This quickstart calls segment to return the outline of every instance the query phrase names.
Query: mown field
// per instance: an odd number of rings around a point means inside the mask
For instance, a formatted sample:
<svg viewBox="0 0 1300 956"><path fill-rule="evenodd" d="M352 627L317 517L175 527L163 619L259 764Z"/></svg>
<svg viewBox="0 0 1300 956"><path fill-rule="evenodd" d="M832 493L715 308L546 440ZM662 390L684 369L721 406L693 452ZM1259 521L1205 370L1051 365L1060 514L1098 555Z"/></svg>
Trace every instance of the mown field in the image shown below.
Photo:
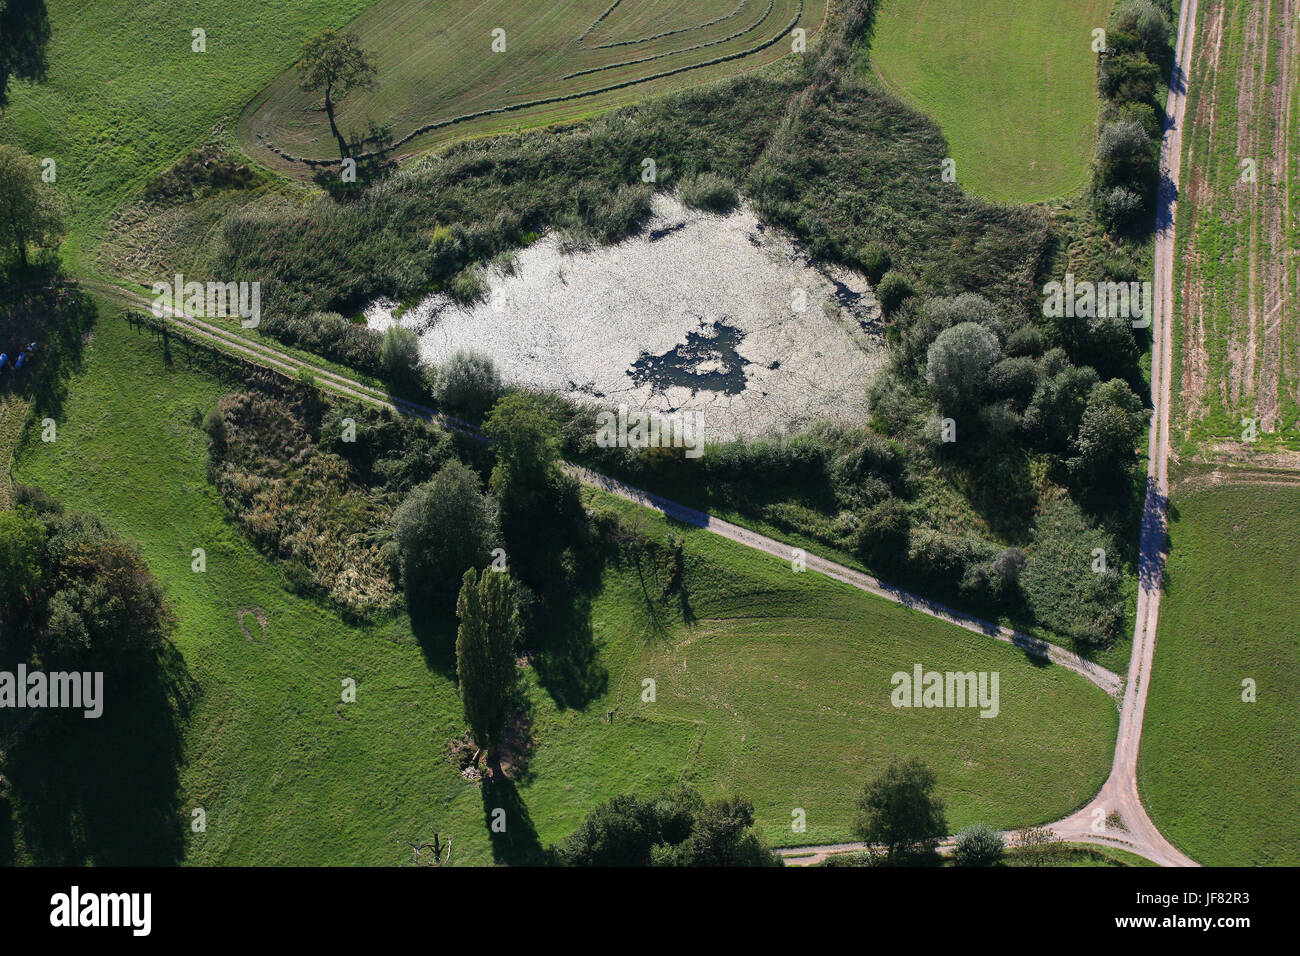
<svg viewBox="0 0 1300 956"><path fill-rule="evenodd" d="M1295 705L1300 676L1300 629L1296 617L1296 594L1300 592L1300 550L1293 530L1300 525L1300 487L1223 484L1173 497L1170 557L1139 764L1139 786L1154 823L1181 849L1206 865L1295 865L1300 862L1300 825L1295 810L1300 803L1300 720ZM1243 680L1255 681L1257 701L1243 701Z"/></svg>
<svg viewBox="0 0 1300 956"><path fill-rule="evenodd" d="M410 858L404 841L451 834L461 864L516 860L565 836L596 803L620 792L650 792L684 777L709 795L740 792L754 800L763 831L774 844L846 839L855 790L891 753L920 754L937 770L953 827L981 819L999 827L1049 820L1085 802L1105 778L1116 726L1114 702L1079 677L1032 663L1015 650L847 589L699 531L685 530L687 599L672 604L647 599L646 572L627 561L607 567L603 588L588 608L589 646L574 648L574 662L595 690L579 703L525 671L535 747L529 773L517 783L491 789L461 779L446 758L446 743L463 729L454 687L446 671L427 662L404 616L361 628L286 590L278 572L228 522L205 473L204 439L194 417L236 384L174 344L169 368L157 344L115 318L116 307L105 303L81 372L73 377L56 444L28 443L15 469L17 481L40 484L71 507L96 512L116 531L136 541L177 607L176 644L201 692L187 731L181 807L206 809L207 832L189 835L188 863L397 863ZM994 670L1001 674L1001 715L983 720L972 710L893 710L889 675L919 662L928 668ZM622 502L604 501L650 535L666 534L665 522ZM485 820L496 805L508 809L508 835L491 842ZM808 832L791 833L791 810L808 810ZM357 681L357 703L341 703L341 680ZM656 703L639 700L644 677L657 680ZM194 547L207 550L207 572L190 570Z"/></svg>
<svg viewBox="0 0 1300 956"><path fill-rule="evenodd" d="M302 40L323 27L343 27L374 0L95 0L46 0L54 36L48 46L49 74L45 84L14 84L8 109L0 117L0 140L56 161L59 186L68 192L74 214L65 251L70 266L84 270L113 210L136 195L152 173L169 166L187 149L203 141L220 125L231 126L250 97L297 60ZM192 29L206 31L206 53L192 51Z"/></svg>
<svg viewBox="0 0 1300 956"><path fill-rule="evenodd" d="M988 199L1008 203L1039 202L1075 194L1086 183L1097 114L1096 58L1091 49L1091 29L1105 26L1112 0L995 0L891 0L881 6L872 53L874 68L887 87L935 119L949 141L959 183L968 191Z"/></svg>
<svg viewBox="0 0 1300 956"><path fill-rule="evenodd" d="M382 0L351 25L379 70L373 88L348 95L336 113L343 134L363 133L370 122L388 124L403 153L453 139L576 119L656 93L696 84L773 61L791 53L791 30L799 25L810 39L822 25L827 0L618 0L579 0L563 4L493 0L468 6L448 0L433 4L420 0ZM322 107L322 95L298 90L298 72L290 69L252 100L238 126L245 149L259 159L276 165L281 153L313 159L335 159L339 153ZM504 30L504 50L493 50L494 30Z"/></svg>
<svg viewBox="0 0 1300 956"><path fill-rule="evenodd" d="M1173 326L1179 351L1173 386L1177 413L1175 436L1185 454L1235 455L1283 450L1300 451L1300 361L1300 307L1294 277L1300 241L1296 228L1300 197L1291 187L1300 139L1300 109L1296 109L1296 53L1300 30L1294 10L1269 13L1264 5L1205 0L1198 7L1198 41L1191 71L1183 163L1185 184L1179 203L1177 313L1182 319ZM1257 419L1257 441L1243 444L1243 418Z"/></svg>

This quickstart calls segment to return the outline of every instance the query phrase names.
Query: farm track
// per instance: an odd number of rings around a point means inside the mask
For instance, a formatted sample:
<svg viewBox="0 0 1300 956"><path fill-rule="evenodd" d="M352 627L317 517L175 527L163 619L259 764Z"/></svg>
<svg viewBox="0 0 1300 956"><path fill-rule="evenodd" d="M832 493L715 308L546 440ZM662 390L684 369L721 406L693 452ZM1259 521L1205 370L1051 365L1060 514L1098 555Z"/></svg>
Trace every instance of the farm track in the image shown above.
<svg viewBox="0 0 1300 956"><path fill-rule="evenodd" d="M1047 641L967 615L843 565L800 551L808 569L876 596L962 628L1017 647L1026 654L1056 664L1087 679L1112 698L1118 698L1124 683L1119 675ZM482 441L482 435L472 424L325 369L224 328L168 308L165 316L177 327L209 343L292 379L304 370L312 374L318 386L334 394L423 419ZM796 554L795 547L577 465L564 462L564 469L583 483L783 560L790 561ZM141 294L103 283L87 282L92 287L127 295L142 306L152 307L152 302Z"/></svg>

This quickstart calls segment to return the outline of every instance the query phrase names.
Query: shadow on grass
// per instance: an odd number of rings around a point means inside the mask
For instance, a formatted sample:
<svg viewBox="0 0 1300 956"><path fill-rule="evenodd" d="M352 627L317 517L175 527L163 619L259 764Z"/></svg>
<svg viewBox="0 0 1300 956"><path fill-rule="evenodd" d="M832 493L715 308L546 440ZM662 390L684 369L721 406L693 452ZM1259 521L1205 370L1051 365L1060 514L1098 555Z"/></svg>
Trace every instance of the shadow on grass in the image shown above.
<svg viewBox="0 0 1300 956"><path fill-rule="evenodd" d="M182 727L197 689L178 651L168 644L152 669L104 676L103 716L87 720L80 711L40 711L22 731L5 757L12 804L9 840L0 840L0 859L13 853L14 838L19 838L36 865L158 866L179 864L184 856L187 810L179 805L179 768L182 761Z"/></svg>
<svg viewBox="0 0 1300 956"><path fill-rule="evenodd" d="M484 778L481 790L485 822L489 833L494 861L513 866L537 866L546 864L546 856L528 810L520 796L514 783L498 772L490 778Z"/></svg>

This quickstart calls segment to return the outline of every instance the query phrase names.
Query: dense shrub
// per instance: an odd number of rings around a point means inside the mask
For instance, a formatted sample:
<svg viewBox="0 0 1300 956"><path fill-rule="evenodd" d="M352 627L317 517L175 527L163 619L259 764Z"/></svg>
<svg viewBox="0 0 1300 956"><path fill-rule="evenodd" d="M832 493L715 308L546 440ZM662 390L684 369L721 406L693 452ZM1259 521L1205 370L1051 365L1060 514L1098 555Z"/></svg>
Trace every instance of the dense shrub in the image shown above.
<svg viewBox="0 0 1300 956"><path fill-rule="evenodd" d="M690 176L683 180L680 189L682 200L690 208L717 213L725 213L731 211L740 201L734 184L729 180L715 173L706 172L695 176Z"/></svg>
<svg viewBox="0 0 1300 956"><path fill-rule="evenodd" d="M969 321L945 330L939 334L927 352L926 383L935 395L942 410L955 413L975 406L987 389L989 372L1001 357L1001 350L996 335L982 326Z"/></svg>
<svg viewBox="0 0 1300 956"><path fill-rule="evenodd" d="M384 333L380 350L380 364L386 380L395 385L409 385L419 380L419 368L420 360L419 341L414 331L399 325L392 325Z"/></svg>
<svg viewBox="0 0 1300 956"><path fill-rule="evenodd" d="M914 294L913 287L906 277L899 272L891 271L885 274L877 286L875 292L885 316L891 316L896 312L903 302Z"/></svg>
<svg viewBox="0 0 1300 956"><path fill-rule="evenodd" d="M959 866L969 867L992 866L1000 859L1005 847L1004 839L1000 833L984 824L978 823L961 830L956 837L953 853L953 860Z"/></svg>
<svg viewBox="0 0 1300 956"><path fill-rule="evenodd" d="M499 398L502 390L499 374L491 357L480 353L460 350L436 369L430 369L431 390L436 400L446 409L477 421Z"/></svg>

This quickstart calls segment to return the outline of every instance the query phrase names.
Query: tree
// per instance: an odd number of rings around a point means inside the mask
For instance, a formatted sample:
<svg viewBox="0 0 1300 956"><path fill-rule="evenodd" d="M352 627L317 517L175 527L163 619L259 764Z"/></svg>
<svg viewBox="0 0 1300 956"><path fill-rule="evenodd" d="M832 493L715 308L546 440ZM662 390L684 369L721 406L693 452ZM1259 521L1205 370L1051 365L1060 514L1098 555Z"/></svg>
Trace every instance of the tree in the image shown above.
<svg viewBox="0 0 1300 956"><path fill-rule="evenodd" d="M519 616L512 582L507 573L488 570L478 572L471 568L465 572L456 608L460 622L456 641L457 675L464 713L475 742L487 750L489 763L504 740L506 723L517 679L515 651L520 632Z"/></svg>
<svg viewBox="0 0 1300 956"><path fill-rule="evenodd" d="M1140 399L1124 381L1117 379L1093 385L1073 446L1075 454L1067 463L1070 472L1086 486L1092 488L1124 480L1136 459L1136 443L1146 424L1147 412Z"/></svg>
<svg viewBox="0 0 1300 956"><path fill-rule="evenodd" d="M752 802L740 797L729 797L710 804L697 814L691 834L689 846L689 861L692 866L752 866L779 865L780 861L762 843L752 830L754 819Z"/></svg>
<svg viewBox="0 0 1300 956"><path fill-rule="evenodd" d="M11 77L37 81L44 79L46 68L46 48L51 32L44 0L0 0L0 110L8 103L8 85Z"/></svg>
<svg viewBox="0 0 1300 956"><path fill-rule="evenodd" d="M394 385L408 385L418 380L418 372L420 360L419 341L414 331L399 325L393 325L386 330L383 336L380 349L381 368L387 380Z"/></svg>
<svg viewBox="0 0 1300 956"><path fill-rule="evenodd" d="M987 385L990 370L1001 358L1001 349L995 334L983 326L972 322L965 322L947 329L940 333L927 352L926 382L938 399L941 409L948 412L961 411L977 404Z"/></svg>
<svg viewBox="0 0 1300 956"><path fill-rule="evenodd" d="M23 511L1 511L0 516L0 625L13 626L16 618L23 616L37 592L42 576L42 559L44 551L44 529L35 517Z"/></svg>
<svg viewBox="0 0 1300 956"><path fill-rule="evenodd" d="M576 831L557 847L557 857L567 866L646 866L651 863L651 849L662 842L659 814L654 803L632 795L619 795L594 809Z"/></svg>
<svg viewBox="0 0 1300 956"><path fill-rule="evenodd" d="M414 488L393 514L394 538L400 558L403 582L413 611L448 606L456 583L467 569L486 566L492 550L499 542L495 501L480 492L478 476L460 460L452 459L428 482Z"/></svg>
<svg viewBox="0 0 1300 956"><path fill-rule="evenodd" d="M857 801L858 815L854 828L856 834L865 842L885 849L887 862L894 863L903 855L919 848L933 850L947 831L943 801L933 794L937 782L934 774L917 757L902 759L894 758L883 773L866 783Z"/></svg>
<svg viewBox="0 0 1300 956"><path fill-rule="evenodd" d="M1157 148L1140 122L1130 118L1106 123L1099 134L1096 149L1097 188L1099 193L1117 186L1123 186L1141 197L1148 206L1155 197L1158 178L1158 155Z"/></svg>
<svg viewBox="0 0 1300 956"><path fill-rule="evenodd" d="M1004 850L1004 839L1000 833L984 824L977 823L961 831L956 838L953 854L954 861L957 865L966 867L991 866L999 860Z"/></svg>
<svg viewBox="0 0 1300 956"><path fill-rule="evenodd" d="M540 397L524 393L514 393L503 398L493 407L483 426L483 433L496 443L496 462L491 477L491 488L504 499L546 486L555 470L559 455L559 429L554 419L546 410Z"/></svg>
<svg viewBox="0 0 1300 956"><path fill-rule="evenodd" d="M324 91L324 104L331 130L339 146L341 159L350 155L347 142L337 127L334 110L335 102L342 99L353 90L367 88L373 85L376 69L373 62L360 46L359 39L353 34L344 34L332 29L322 31L304 43L299 64L302 74L299 85L302 90L309 92Z"/></svg>
<svg viewBox="0 0 1300 956"><path fill-rule="evenodd" d="M38 164L34 157L15 147L0 145L0 250L16 253L21 269L26 270L28 263L27 249L30 244L41 246L56 246L64 233L64 211L62 201L53 190L40 181Z"/></svg>

